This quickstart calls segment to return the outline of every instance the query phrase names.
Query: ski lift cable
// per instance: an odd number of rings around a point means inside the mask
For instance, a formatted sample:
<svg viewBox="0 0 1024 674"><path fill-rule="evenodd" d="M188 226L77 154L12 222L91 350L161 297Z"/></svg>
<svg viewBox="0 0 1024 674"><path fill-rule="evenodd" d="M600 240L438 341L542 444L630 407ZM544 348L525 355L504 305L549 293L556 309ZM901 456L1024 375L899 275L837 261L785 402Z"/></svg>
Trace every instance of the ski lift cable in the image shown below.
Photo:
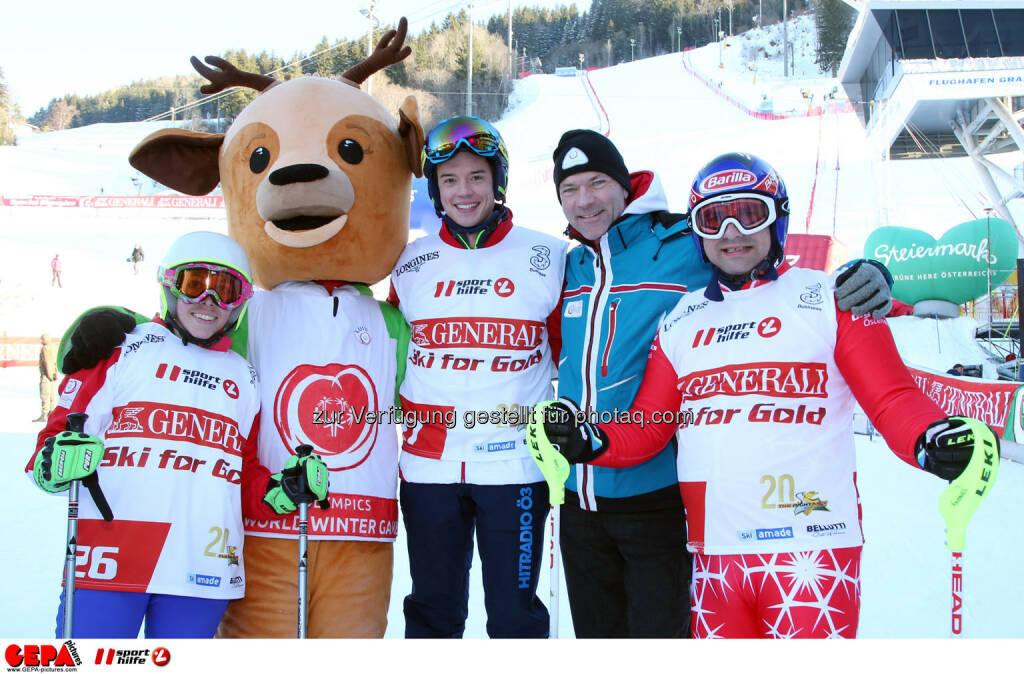
<svg viewBox="0 0 1024 674"><path fill-rule="evenodd" d="M141 121L158 121L168 117L173 113L184 111L212 102L229 95L238 87L232 87L223 91L200 98L181 106L176 106L164 112ZM306 62L338 49L345 45L340 41L334 45L304 57L287 63L264 74L270 76Z"/></svg>
<svg viewBox="0 0 1024 674"><path fill-rule="evenodd" d="M940 148L921 133L924 143L919 135L920 129L908 121L904 126L920 151L927 154L937 154ZM934 169L939 177L946 186L950 194L953 194L956 198L972 217L976 219L976 214L960 195L958 191L948 179L943 167L942 169ZM926 148L925 143L931 143L931 148Z"/></svg>
<svg viewBox="0 0 1024 674"><path fill-rule="evenodd" d="M927 137L916 125L908 124L908 132L913 136L913 131L909 127L912 125L919 135L914 139L920 149L937 155L941 154L941 147L936 143ZM965 184L970 181L958 171L947 164L942 164L950 173L956 173L960 184ZM985 200L978 200L981 206L985 205ZM974 213L968 208L973 217ZM922 141L924 145L922 149Z"/></svg>

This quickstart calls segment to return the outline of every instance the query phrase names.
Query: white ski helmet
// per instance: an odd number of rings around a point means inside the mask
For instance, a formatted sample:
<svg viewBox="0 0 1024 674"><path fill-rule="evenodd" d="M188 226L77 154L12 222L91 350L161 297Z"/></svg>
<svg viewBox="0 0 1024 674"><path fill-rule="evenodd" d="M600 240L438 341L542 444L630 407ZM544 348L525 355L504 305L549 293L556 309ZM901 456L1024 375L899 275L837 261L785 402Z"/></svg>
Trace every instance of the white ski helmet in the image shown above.
<svg viewBox="0 0 1024 674"><path fill-rule="evenodd" d="M182 266L195 263L206 263L229 268L241 274L251 286L252 274L248 257L239 243L227 236L219 233L206 231L197 231L182 235L172 243L163 258L158 270L157 278L162 288L162 314L165 318L169 316L177 322L174 312L176 305L176 297L170 290L175 276L167 272ZM228 321L223 329L214 338L232 330L244 314L247 304L247 300L230 310Z"/></svg>

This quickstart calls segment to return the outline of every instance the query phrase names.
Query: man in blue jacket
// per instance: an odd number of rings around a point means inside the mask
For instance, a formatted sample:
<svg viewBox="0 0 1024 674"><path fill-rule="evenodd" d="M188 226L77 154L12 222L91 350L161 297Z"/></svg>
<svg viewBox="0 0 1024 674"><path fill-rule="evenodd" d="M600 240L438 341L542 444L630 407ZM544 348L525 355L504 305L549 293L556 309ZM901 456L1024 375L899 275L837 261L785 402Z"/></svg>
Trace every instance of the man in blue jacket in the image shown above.
<svg viewBox="0 0 1024 674"><path fill-rule="evenodd" d="M591 130L572 130L563 134L553 154L553 180L568 224L567 235L581 244L568 252L562 301L562 349L559 365L559 394L580 402L580 409L607 414L628 410L643 377L648 351L661 320L688 290L707 286L711 273L690 238L686 215L670 213L659 179L652 171L628 172L620 152L609 139ZM560 543L575 634L581 638L645 637L651 639L689 636L689 586L691 563L685 548L684 510L677 482L674 437L656 457L636 466L620 469L579 464L572 467L562 508ZM839 277L841 308L882 317L889 312L889 289L884 276L872 265L858 261Z"/></svg>
<svg viewBox="0 0 1024 674"><path fill-rule="evenodd" d="M582 244L568 252L562 303L562 349L559 367L559 394L580 401L580 408L603 412L628 410L642 379L648 350L661 318L675 306L687 289L706 286L711 274L689 239L685 215L668 213L668 204L657 175L647 170L630 175L618 150L606 137L589 130L566 131L554 152L554 179L560 203L569 222L568 235ZM560 543L575 634L582 638L642 637L646 638L688 637L690 557L686 551L683 507L677 482L674 438L655 458L637 466L618 470L581 464L572 467L562 508Z"/></svg>

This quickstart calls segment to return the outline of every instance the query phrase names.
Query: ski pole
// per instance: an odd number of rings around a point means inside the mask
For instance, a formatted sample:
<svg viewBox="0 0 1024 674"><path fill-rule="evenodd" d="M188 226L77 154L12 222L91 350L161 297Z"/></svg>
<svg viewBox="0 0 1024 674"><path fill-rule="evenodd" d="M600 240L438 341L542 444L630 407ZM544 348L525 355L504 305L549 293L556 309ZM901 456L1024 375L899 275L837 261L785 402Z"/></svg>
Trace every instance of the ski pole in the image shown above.
<svg viewBox="0 0 1024 674"><path fill-rule="evenodd" d="M551 505L551 526L549 592L549 602L550 606L549 613L549 638L558 639L559 629L560 585L560 505Z"/></svg>
<svg viewBox="0 0 1024 674"><path fill-rule="evenodd" d="M308 534L308 503L299 503L299 552L298 575L298 625L297 638L302 639L307 638L307 556Z"/></svg>
<svg viewBox="0 0 1024 674"><path fill-rule="evenodd" d="M1000 444L998 439L984 423L975 419L963 418L974 434L974 446L971 458L967 466L958 477L951 481L941 494L939 504L940 512L946 524L946 546L951 552L951 619L950 626L952 636L960 636L963 630L964 616L964 596L963 589L965 538L969 521L996 481L1000 460Z"/></svg>
<svg viewBox="0 0 1024 674"><path fill-rule="evenodd" d="M72 480L69 485L68 500L68 520L64 577L64 592L62 638L68 639L73 636L74 595L76 575L76 562L77 552L79 480ZM83 413L68 413L66 421L66 430L72 432L83 433L87 415Z"/></svg>
<svg viewBox="0 0 1024 674"><path fill-rule="evenodd" d="M526 441L532 457L544 476L549 488L549 502L552 509L551 550L551 575L549 583L549 638L558 638L560 578L559 540L560 536L560 507L564 502L565 483L570 471L568 461L548 439L544 430L543 422L546 408L555 401L545 401L537 405L532 412L526 433Z"/></svg>
<svg viewBox="0 0 1024 674"><path fill-rule="evenodd" d="M307 579L308 556L307 552L308 542L308 523L309 517L308 513L309 505L308 501L303 500L298 504L299 516L299 549L298 572L298 622L297 637L301 639L307 638L307 610L308 606ZM312 447L308 445L300 445L296 450L296 455L301 458L309 456L312 452Z"/></svg>

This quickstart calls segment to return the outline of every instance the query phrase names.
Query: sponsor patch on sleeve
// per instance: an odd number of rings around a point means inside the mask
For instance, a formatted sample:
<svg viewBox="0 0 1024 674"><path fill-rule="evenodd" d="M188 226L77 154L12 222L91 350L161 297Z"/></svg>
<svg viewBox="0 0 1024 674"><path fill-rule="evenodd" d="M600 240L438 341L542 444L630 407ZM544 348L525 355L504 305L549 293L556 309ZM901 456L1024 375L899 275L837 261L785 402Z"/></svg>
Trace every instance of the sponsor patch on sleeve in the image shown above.
<svg viewBox="0 0 1024 674"><path fill-rule="evenodd" d="M64 389L57 404L58 407L62 407L70 409L78 393L82 387L82 381L71 377L67 381Z"/></svg>

